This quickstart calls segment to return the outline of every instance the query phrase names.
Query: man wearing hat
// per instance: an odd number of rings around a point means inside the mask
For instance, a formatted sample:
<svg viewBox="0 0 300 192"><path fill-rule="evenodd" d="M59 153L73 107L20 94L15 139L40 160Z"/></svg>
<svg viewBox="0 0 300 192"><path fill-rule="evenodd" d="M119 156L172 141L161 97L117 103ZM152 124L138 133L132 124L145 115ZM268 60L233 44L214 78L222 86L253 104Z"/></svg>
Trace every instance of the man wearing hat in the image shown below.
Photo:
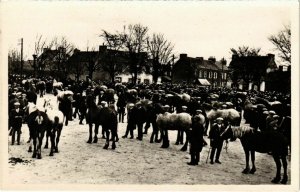
<svg viewBox="0 0 300 192"><path fill-rule="evenodd" d="M214 160L215 150L216 152L215 162L221 164L221 163L219 160L219 159L221 152L223 144L223 140L220 135L222 134L225 129L224 125L223 124L223 118L220 117L216 119L216 121L217 123L212 126L209 133L210 143L212 150L211 149L210 160L211 160L210 163L213 164L214 164Z"/></svg>
<svg viewBox="0 0 300 192"><path fill-rule="evenodd" d="M204 143L205 142L203 138L204 130L204 126L205 117L200 113L203 111L199 110L196 110L196 116L195 114L192 118L192 129L193 130L189 131L190 139L190 148L191 162L187 163L189 165L198 165L198 164L200 160L200 153L202 150Z"/></svg>
<svg viewBox="0 0 300 192"><path fill-rule="evenodd" d="M24 113L22 109L20 109L20 103L18 102L16 102L14 103L15 109L12 109L9 116L11 124L12 130L12 139L11 144L14 145L15 139L15 135L17 131L17 144L20 145L20 137L21 133L22 121L23 115Z"/></svg>

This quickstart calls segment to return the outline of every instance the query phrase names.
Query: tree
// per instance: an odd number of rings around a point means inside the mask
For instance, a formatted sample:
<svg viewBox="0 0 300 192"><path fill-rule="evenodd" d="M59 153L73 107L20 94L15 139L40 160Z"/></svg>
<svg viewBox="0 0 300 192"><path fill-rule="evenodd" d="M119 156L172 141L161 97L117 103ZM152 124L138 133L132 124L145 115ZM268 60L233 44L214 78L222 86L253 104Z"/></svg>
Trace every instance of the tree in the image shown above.
<svg viewBox="0 0 300 192"><path fill-rule="evenodd" d="M132 75L133 83L136 84L137 80L137 76L142 70L144 65L145 65L147 58L147 53L143 51L145 51L147 47L147 37L148 27L143 26L140 24L136 24L132 25L127 26L129 27L124 26L124 31L121 33L119 35L125 50L127 50L129 54L129 68L130 72Z"/></svg>
<svg viewBox="0 0 300 192"><path fill-rule="evenodd" d="M101 69L109 74L111 78L111 81L114 82L115 78L115 76L119 73L123 72L125 68L126 60L122 59L125 55L120 50L122 49L123 43L120 35L110 33L104 30L103 30L101 34L100 35L103 39L104 40L104 44L107 48L100 53L100 67Z"/></svg>
<svg viewBox="0 0 300 192"><path fill-rule="evenodd" d="M279 56L282 60L290 65L291 63L291 29L290 25L286 25L283 30L279 31L278 34L274 35L272 35L268 38L276 48L275 48L278 52L279 50Z"/></svg>
<svg viewBox="0 0 300 192"><path fill-rule="evenodd" d="M34 71L34 76L36 76L36 74L42 74L44 71L46 67L46 63L41 60L37 60L36 58L43 53L44 49L48 47L47 42L47 40L43 38L43 35L37 35L36 38L34 50L34 54L33 55L34 61L32 62L30 62L30 64Z"/></svg>
<svg viewBox="0 0 300 192"><path fill-rule="evenodd" d="M98 70L100 69L100 63L99 56L99 52L95 51L95 48L91 48L91 51L87 51L89 50L89 47L87 47L87 50L86 55L83 62L85 62L85 65L88 70L88 75L91 80L93 80L93 73Z"/></svg>
<svg viewBox="0 0 300 192"><path fill-rule="evenodd" d="M161 65L166 64L168 64L172 59L172 54L174 47L171 42L167 41L164 36L163 34L158 34L154 33L152 36L147 38L147 49L152 60L152 71L153 81L156 82L157 82L158 77L160 74Z"/></svg>
<svg viewBox="0 0 300 192"><path fill-rule="evenodd" d="M11 49L10 51L9 49L8 56L8 67L9 73L18 73L20 71L21 63L21 57L19 52L15 49Z"/></svg>
<svg viewBox="0 0 300 192"><path fill-rule="evenodd" d="M238 47L238 49L231 48L231 50L230 48L231 54L236 55L240 56L238 57L254 56L258 56L261 49L262 48L251 48L248 46L241 46L243 47Z"/></svg>
<svg viewBox="0 0 300 192"><path fill-rule="evenodd" d="M79 82L80 76L84 74L85 68L84 64L82 63L82 59L80 54L80 50L76 49L74 49L74 52L72 56L68 59L67 64L69 66L70 66L71 73L75 74L75 78L77 82Z"/></svg>
<svg viewBox="0 0 300 192"><path fill-rule="evenodd" d="M67 65L67 61L74 51L75 47L73 44L68 41L66 37L62 36L63 37L55 37L50 43L48 47L50 50L53 46L56 53L53 58L52 62L51 63L50 70L55 71L60 75L63 79L67 77L70 71L71 67L72 66ZM54 64L54 65L51 64L55 63Z"/></svg>

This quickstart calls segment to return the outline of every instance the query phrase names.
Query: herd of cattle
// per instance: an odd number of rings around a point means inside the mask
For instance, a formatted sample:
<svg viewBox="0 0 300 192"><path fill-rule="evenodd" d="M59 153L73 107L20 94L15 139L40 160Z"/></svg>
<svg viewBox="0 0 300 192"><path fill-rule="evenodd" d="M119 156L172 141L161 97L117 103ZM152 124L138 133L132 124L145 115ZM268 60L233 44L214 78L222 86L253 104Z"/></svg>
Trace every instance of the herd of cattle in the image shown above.
<svg viewBox="0 0 300 192"><path fill-rule="evenodd" d="M24 111L23 122L27 123L30 134L29 142L33 141L33 157L41 158L41 147L42 141L46 134L46 147L48 147L48 138L50 138L51 145L50 156L57 152L60 136L63 126L68 126L68 121L78 115L82 125L84 118L89 127L88 143L97 142L99 126L102 126L102 137L106 138L104 149L109 148L109 142L112 141L112 149L116 149L116 143L119 139L118 132L118 122L123 122L127 112L128 128L132 131L137 127L138 140L143 140L143 132L146 133L151 124L153 129L150 142L162 142L162 148L169 147L168 130L178 130L178 134L176 144L183 144L183 134L187 136L192 123L191 118L196 115L196 111L200 111L203 120L204 135L207 135L207 131L217 118L222 117L227 131L225 135L231 130L231 138L234 134L234 129L239 127L243 117L247 126L256 133L269 133L266 138L278 138L274 133L279 133L284 136L286 145L275 148L269 145L264 152L272 152L277 167L276 180L280 179L280 158L286 158L286 146L290 147L291 133L291 99L289 94L285 94L273 92L260 92L250 91L244 92L237 90L222 88L207 88L190 85L158 84L147 85L143 84L138 85L110 84L98 84L94 82L58 82L53 79L41 79L29 78L22 81L14 79L9 81L9 111L13 111L15 102L20 104L20 109ZM42 108L36 106L38 96L42 98L45 93L56 95L57 101L44 100L44 104ZM255 147L245 145L245 134L235 135L241 139L245 152L259 151ZM282 160L284 168L284 179L283 183L287 183L286 161ZM187 150L189 137L187 137L182 150ZM9 128L14 128L11 115ZM31 144L28 151L32 150ZM247 162L248 170L249 153ZM254 161L252 163L255 169Z"/></svg>

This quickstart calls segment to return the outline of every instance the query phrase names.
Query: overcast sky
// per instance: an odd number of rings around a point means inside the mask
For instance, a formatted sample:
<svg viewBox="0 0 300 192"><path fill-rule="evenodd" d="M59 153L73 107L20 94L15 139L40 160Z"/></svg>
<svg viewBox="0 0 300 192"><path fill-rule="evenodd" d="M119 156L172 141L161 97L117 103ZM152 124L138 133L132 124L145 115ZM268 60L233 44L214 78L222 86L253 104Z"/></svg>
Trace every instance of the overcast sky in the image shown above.
<svg viewBox="0 0 300 192"><path fill-rule="evenodd" d="M259 3L247 2L214 3L189 1L188 2L108 2L66 2L62 3L56 2L14 3L2 3L1 18L4 41L8 48L20 48L18 41L22 36L24 40L24 55L31 59L37 34L41 34L50 40L55 36L66 36L68 40L74 44L81 50L86 50L87 45L98 48L102 41L99 35L102 29L112 32L117 31L121 31L124 25L139 23L149 27L149 33L156 32L163 33L167 39L175 45L175 54L186 53L192 57L200 56L206 59L210 56L215 56L217 60L224 57L230 62L230 48L236 48L239 46L246 45L252 47L261 48L261 54L274 53L274 47L268 40L268 36L275 34L287 24L291 23L291 12L290 5L295 6L295 4L280 2Z"/></svg>

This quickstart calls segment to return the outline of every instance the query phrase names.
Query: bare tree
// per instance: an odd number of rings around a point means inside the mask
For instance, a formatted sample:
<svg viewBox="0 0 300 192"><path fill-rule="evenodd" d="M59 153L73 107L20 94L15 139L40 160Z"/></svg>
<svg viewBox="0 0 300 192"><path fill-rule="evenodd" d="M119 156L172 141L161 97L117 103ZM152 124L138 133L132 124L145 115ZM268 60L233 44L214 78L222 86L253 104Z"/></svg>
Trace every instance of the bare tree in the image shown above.
<svg viewBox="0 0 300 192"><path fill-rule="evenodd" d="M107 48L100 53L100 67L101 69L109 74L111 78L111 82L114 82L115 78L116 75L123 72L127 63L125 58L126 56L123 52L119 51L121 50L123 45L121 37L119 35L110 33L104 30L103 30L101 34L100 35L103 39L104 40L104 44Z"/></svg>
<svg viewBox="0 0 300 192"><path fill-rule="evenodd" d="M43 38L43 35L39 35L39 33L36 37L35 45L34 50L33 58L34 58L33 62L30 62L30 64L34 71L34 75L35 77L37 73L40 74L42 74L44 71L46 66L46 62L41 60L38 60L37 57L41 55L43 53L44 49L48 47L47 42L47 40Z"/></svg>
<svg viewBox="0 0 300 192"><path fill-rule="evenodd" d="M75 48L73 55L68 59L67 64L69 67L70 65L70 73L76 74L75 75L76 81L78 82L79 80L81 75L83 75L85 71L85 66L83 62L82 64L82 56L80 52L80 50L76 49Z"/></svg>
<svg viewBox="0 0 300 192"><path fill-rule="evenodd" d="M66 37L62 36L63 37L54 37L52 41L49 43L48 47L49 49L54 48L54 52L52 56L53 56L53 60L49 63L51 66L47 66L53 71L56 71L62 78L66 78L70 72L71 66L67 65L67 61L68 59L74 51L75 47L73 44L68 41Z"/></svg>
<svg viewBox="0 0 300 192"><path fill-rule="evenodd" d="M171 42L167 41L164 36L163 34L158 34L154 33L152 36L147 38L147 49L150 55L150 57L152 60L152 69L153 81L156 82L157 82L158 77L160 74L161 65L166 64L168 64L172 59L172 54L174 47Z"/></svg>
<svg viewBox="0 0 300 192"><path fill-rule="evenodd" d="M137 80L138 72L139 74L142 70L144 65L145 65L147 58L146 50L147 46L147 37L148 27L143 26L140 24L136 24L132 25L127 26L129 27L124 26L124 31L121 33L119 35L122 41L124 48L128 51L129 55L129 69L132 75L133 83L136 84Z"/></svg>
<svg viewBox="0 0 300 192"><path fill-rule="evenodd" d="M91 51L88 51L89 49L89 47L87 47L87 51L85 54L84 58L82 58L82 61L85 65L88 71L88 75L91 80L93 80L93 73L100 69L99 54L99 52L97 51L95 51L95 47L91 48Z"/></svg>
<svg viewBox="0 0 300 192"><path fill-rule="evenodd" d="M21 56L19 52L15 49L11 49L10 51L9 49L8 56L8 67L9 73L18 73L20 71L21 63Z"/></svg>
<svg viewBox="0 0 300 192"><path fill-rule="evenodd" d="M273 44L276 48L277 51L279 51L279 56L283 61L288 63L290 66L291 62L291 29L290 25L286 25L283 30L279 31L279 33L275 35L272 35L268 38Z"/></svg>
<svg viewBox="0 0 300 192"><path fill-rule="evenodd" d="M242 47L238 47L238 49L231 48L231 50L230 48L231 54L236 55L240 56L238 57L254 56L258 56L261 49L262 48L251 48L248 46L240 46Z"/></svg>

